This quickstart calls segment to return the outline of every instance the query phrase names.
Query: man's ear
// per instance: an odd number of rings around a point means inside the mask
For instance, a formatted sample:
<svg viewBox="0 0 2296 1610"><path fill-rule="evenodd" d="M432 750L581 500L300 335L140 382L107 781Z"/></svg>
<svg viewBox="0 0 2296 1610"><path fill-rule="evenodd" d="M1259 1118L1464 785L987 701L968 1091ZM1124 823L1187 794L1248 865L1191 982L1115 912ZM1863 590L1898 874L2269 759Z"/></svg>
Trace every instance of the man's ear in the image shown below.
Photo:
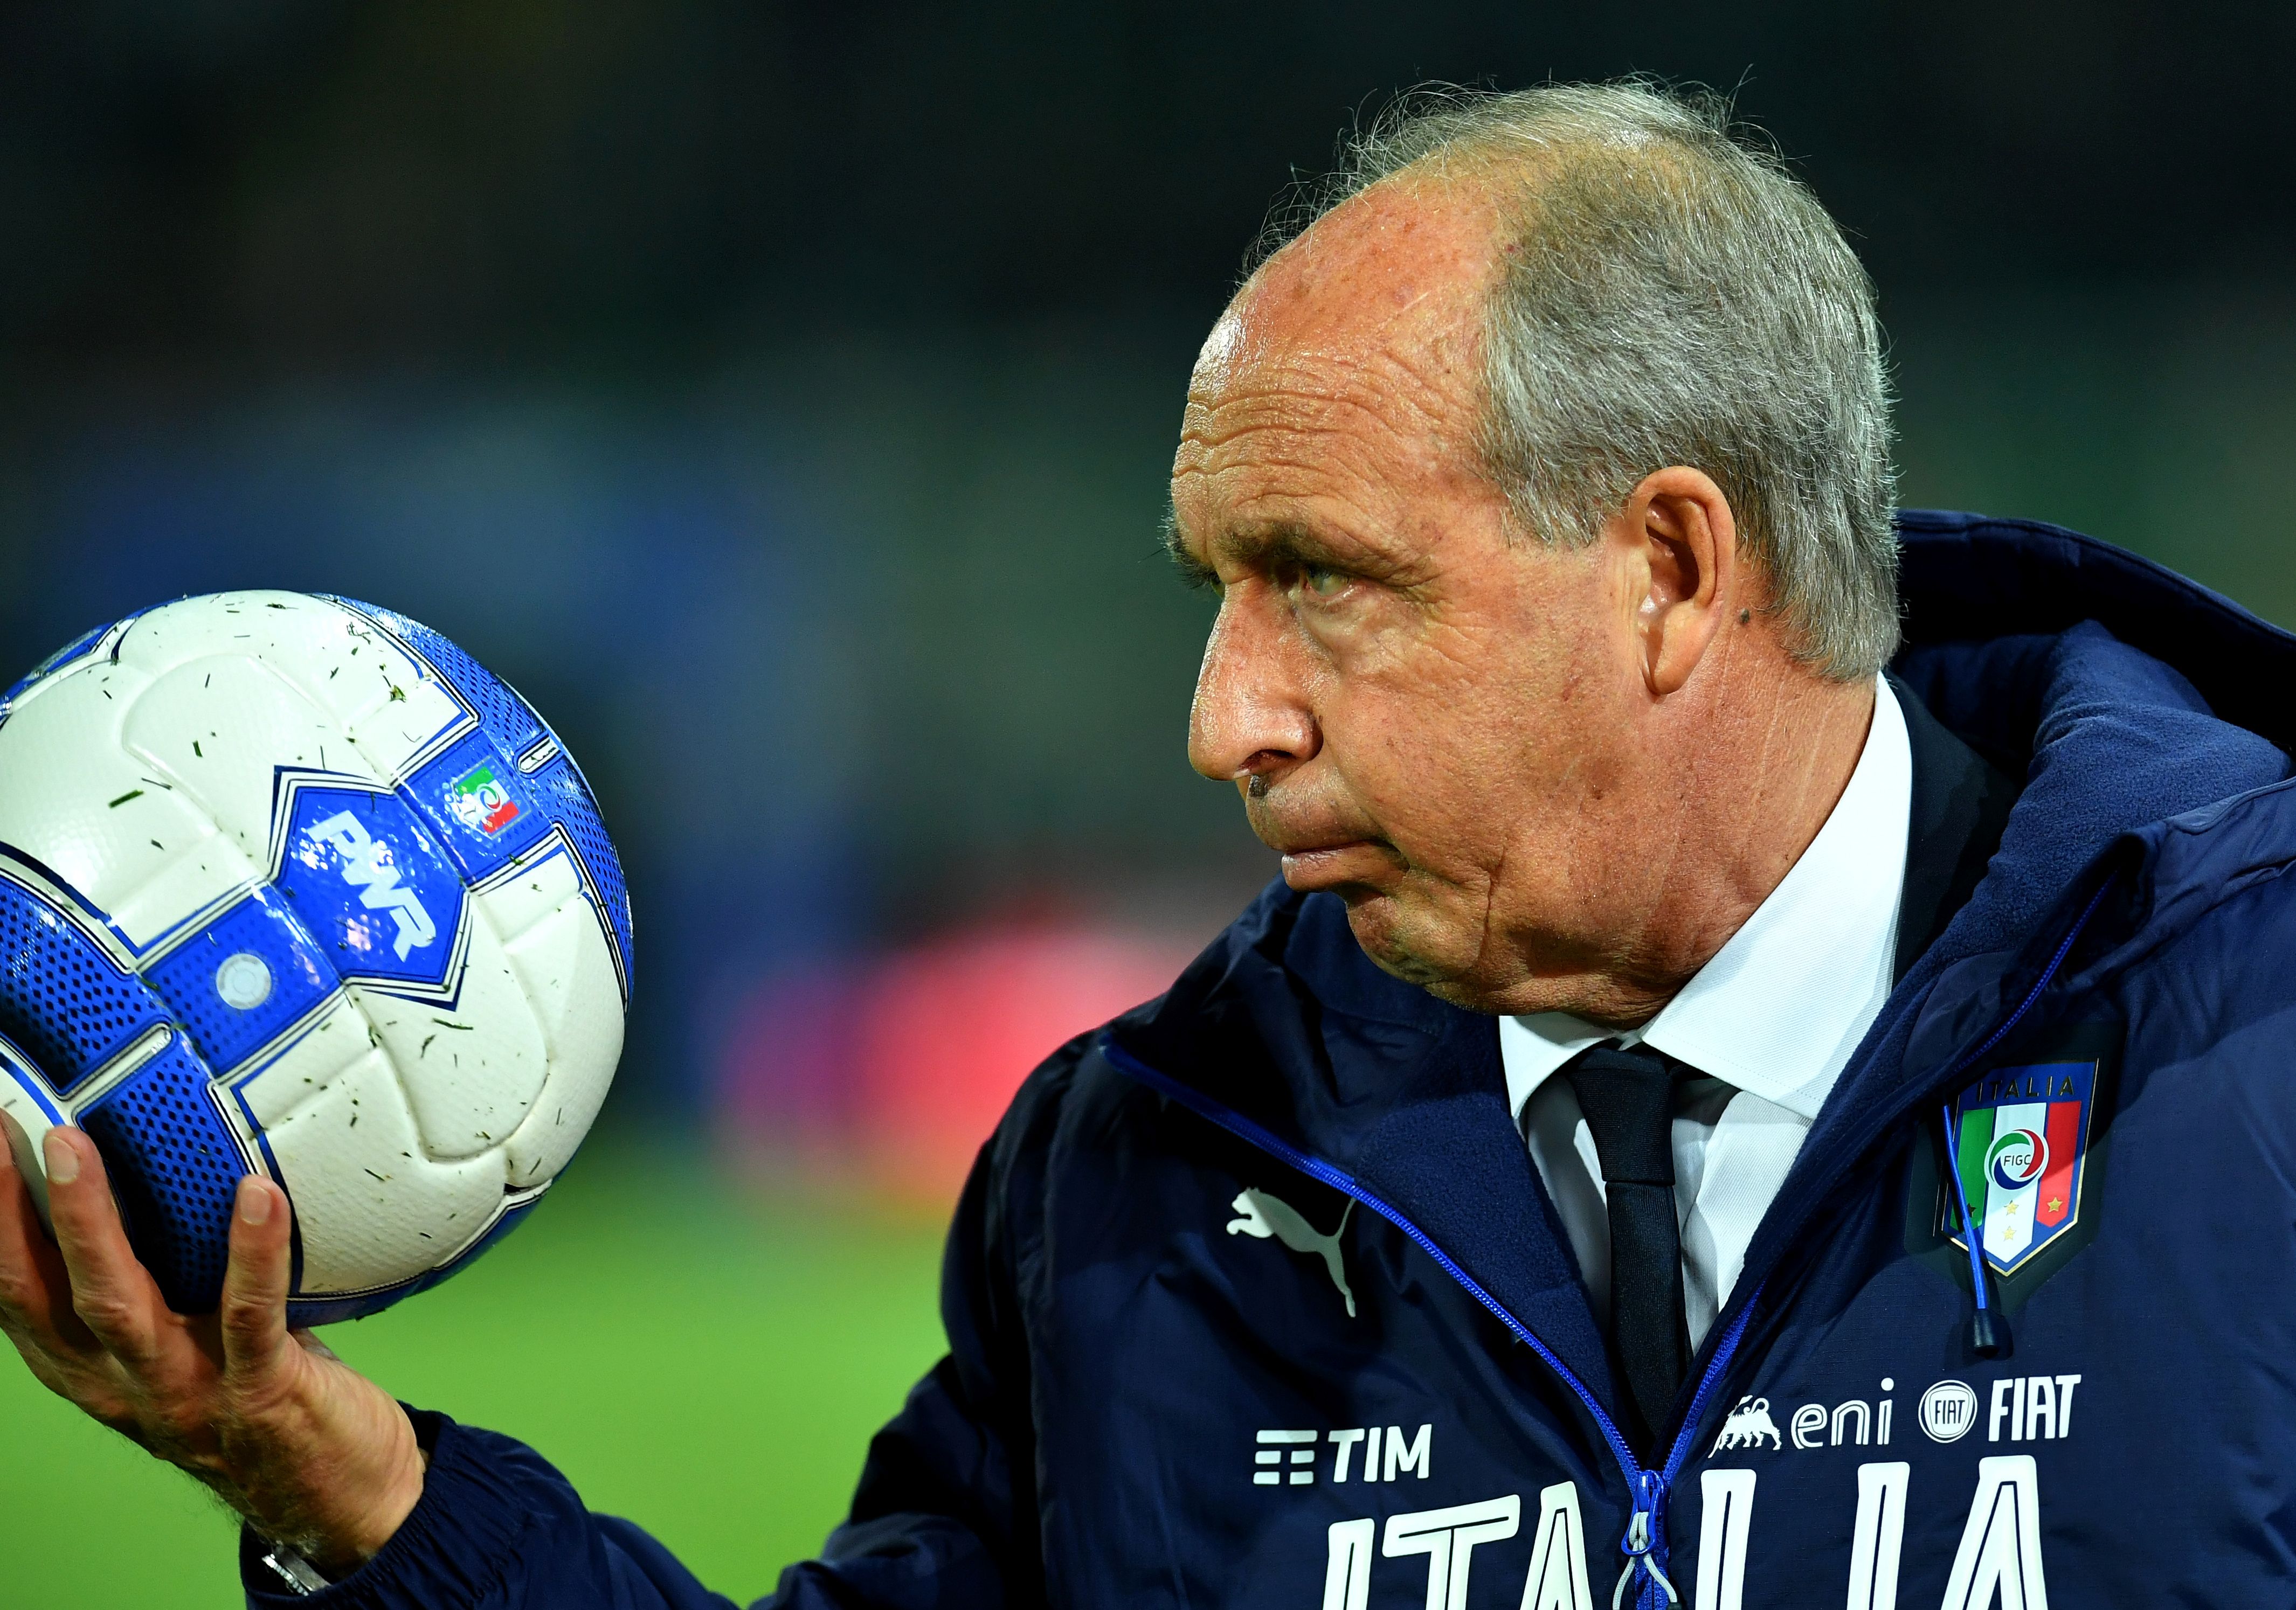
<svg viewBox="0 0 2296 1610"><path fill-rule="evenodd" d="M1694 469L1675 465L1652 473L1637 486L1604 534L1626 564L1628 607L1640 667L1652 695L1664 698L1682 689L1732 617L1743 613L1744 577L1738 563L1736 522L1726 497L1713 478Z"/></svg>

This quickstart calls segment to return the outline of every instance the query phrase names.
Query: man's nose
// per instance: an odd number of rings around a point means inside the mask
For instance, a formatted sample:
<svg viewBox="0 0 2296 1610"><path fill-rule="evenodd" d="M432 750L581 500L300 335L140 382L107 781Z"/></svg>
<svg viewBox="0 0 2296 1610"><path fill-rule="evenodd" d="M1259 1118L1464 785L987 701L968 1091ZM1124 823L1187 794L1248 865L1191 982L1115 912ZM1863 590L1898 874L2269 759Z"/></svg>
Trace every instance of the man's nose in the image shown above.
<svg viewBox="0 0 2296 1610"><path fill-rule="evenodd" d="M1210 779L1234 781L1250 776L1275 776L1312 757L1320 745L1319 731L1300 679L1292 674L1276 625L1232 593L1223 602L1207 642L1192 709L1189 753L1193 767Z"/></svg>

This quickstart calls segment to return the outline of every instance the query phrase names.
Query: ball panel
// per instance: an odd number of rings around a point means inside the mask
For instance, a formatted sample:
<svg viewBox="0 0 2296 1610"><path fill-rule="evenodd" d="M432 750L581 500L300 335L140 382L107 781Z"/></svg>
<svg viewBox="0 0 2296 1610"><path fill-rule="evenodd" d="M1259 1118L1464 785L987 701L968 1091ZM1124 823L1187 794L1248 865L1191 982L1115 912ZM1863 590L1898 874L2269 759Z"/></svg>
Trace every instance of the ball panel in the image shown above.
<svg viewBox="0 0 2296 1610"><path fill-rule="evenodd" d="M480 725L499 750L513 761L544 736L545 731L539 719L509 685L488 672L449 640L428 627L398 613L357 601L330 597L331 601L365 617L422 657L476 714Z"/></svg>
<svg viewBox="0 0 2296 1610"><path fill-rule="evenodd" d="M468 923L469 940L457 996L451 1004L415 1002L363 985L352 985L348 993L365 1014L404 1090L426 1156L435 1160L468 1157L500 1147L527 1117L542 1090L548 1069L547 1051L533 1008L491 928L475 914Z"/></svg>
<svg viewBox="0 0 2296 1610"><path fill-rule="evenodd" d="M385 1053L372 1049L266 1134L271 1154L296 1211L302 1255L297 1295L308 1296L367 1290L413 1279L453 1254L485 1231L503 1201L504 1174L501 1156L495 1150L456 1162L431 1162Z"/></svg>
<svg viewBox="0 0 2296 1610"><path fill-rule="evenodd" d="M155 678L201 659L217 658L256 668L276 680L318 714L334 741L327 764L330 769L389 778L461 715L459 705L405 650L352 611L308 594L253 591L183 600L145 613L119 640L116 652L122 666L142 668ZM357 753L350 758L334 753L348 745Z"/></svg>
<svg viewBox="0 0 2296 1610"><path fill-rule="evenodd" d="M209 1071L180 1036L172 1036L157 1055L78 1115L78 1124L100 1148L134 1248L175 1312L191 1313L210 1312L217 1304L227 1254L227 1239L236 1184L248 1167L211 1095Z"/></svg>
<svg viewBox="0 0 2296 1610"><path fill-rule="evenodd" d="M534 857L472 892L472 899L498 938L509 945L535 926L570 906L578 907L594 928L600 926L595 911L589 905L578 866L562 842L540 849Z"/></svg>
<svg viewBox="0 0 2296 1610"><path fill-rule="evenodd" d="M166 1017L161 1004L140 982L127 974L98 944L46 899L5 876L0 876L0 1032L16 1043L53 1091L68 1095L84 1080Z"/></svg>
<svg viewBox="0 0 2296 1610"><path fill-rule="evenodd" d="M114 913L154 879L196 861L215 829L204 811L120 745L120 734L128 712L145 685L142 677L102 661L68 674L52 693L45 692L12 715L5 726L7 760L0 768L0 842L42 863L53 876L93 907ZM131 943L142 944L155 936L129 929Z"/></svg>
<svg viewBox="0 0 2296 1610"><path fill-rule="evenodd" d="M308 1028L252 1070L237 1076L232 1086L235 1100L244 1106L257 1132L275 1131L358 1061L374 1053L373 1034L364 1013L344 994L338 993Z"/></svg>
<svg viewBox="0 0 2296 1610"><path fill-rule="evenodd" d="M275 889L260 887L148 966L144 975L213 1069L227 1073L312 1010L339 986L332 968Z"/></svg>
<svg viewBox="0 0 2296 1610"><path fill-rule="evenodd" d="M528 1118L508 1140L506 1177L514 1188L554 1179L586 1133L607 1092L620 1053L625 1026L611 957L593 910L579 897L523 932L505 948L538 1021L549 1053L548 1077Z"/></svg>
<svg viewBox="0 0 2296 1610"><path fill-rule="evenodd" d="M181 852L152 869L147 879L106 912L109 921L127 943L147 949L168 940L188 917L213 906L219 896L226 896L259 880L262 869L247 860L228 836L210 832L194 839Z"/></svg>
<svg viewBox="0 0 2296 1610"><path fill-rule="evenodd" d="M172 782L184 797L197 802L218 829L229 834L250 861L267 864L279 769L283 766L383 780L332 715L288 679L261 662L234 657L201 656L160 672L135 700L123 731L123 741L140 766Z"/></svg>
<svg viewBox="0 0 2296 1610"><path fill-rule="evenodd" d="M625 1001L629 994L634 937L632 915L622 867L590 790L570 756L562 755L535 773L533 782L547 810L565 827L599 895L614 944Z"/></svg>
<svg viewBox="0 0 2296 1610"><path fill-rule="evenodd" d="M128 943L140 947L156 941L167 926L138 895L156 884L219 893L229 887L234 858L214 853L214 827L195 805L140 774L131 764L113 768L89 764L83 773L84 802L90 807L66 837L47 837L44 846L53 855L15 838L6 841L29 848L94 906L110 914ZM110 820L99 823L94 812L102 810Z"/></svg>
<svg viewBox="0 0 2296 1610"><path fill-rule="evenodd" d="M540 1191L504 1198L495 1222L477 1240L453 1255L448 1262L406 1282L347 1296L291 1299L286 1307L290 1328L310 1328L367 1317L406 1298L429 1289L460 1272L523 1221L539 1201Z"/></svg>

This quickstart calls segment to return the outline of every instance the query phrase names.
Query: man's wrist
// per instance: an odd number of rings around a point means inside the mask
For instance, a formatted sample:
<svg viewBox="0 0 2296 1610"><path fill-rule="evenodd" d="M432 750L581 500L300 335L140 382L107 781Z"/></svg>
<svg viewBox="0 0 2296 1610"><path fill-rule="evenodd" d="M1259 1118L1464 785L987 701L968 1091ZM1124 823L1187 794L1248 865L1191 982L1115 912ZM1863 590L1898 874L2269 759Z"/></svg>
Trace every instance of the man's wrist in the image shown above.
<svg viewBox="0 0 2296 1610"><path fill-rule="evenodd" d="M360 1532L348 1537L330 1536L308 1541L299 1552L332 1581L339 1581L353 1573L384 1548L421 1501L429 1472L430 1451L418 1429L414 1439L411 1460L390 1484L390 1491L364 1519ZM415 1423L410 1412L410 1427Z"/></svg>
<svg viewBox="0 0 2296 1610"><path fill-rule="evenodd" d="M520 1550L521 1540L567 1502L579 1505L559 1475L524 1446L489 1433L456 1426L447 1416L408 1410L428 1462L419 1501L379 1550L355 1565L338 1568L307 1548L297 1552L326 1587L313 1589L291 1581L265 1558L275 1538L251 1524L242 1531L239 1551L241 1581L250 1606L283 1610L298 1604L359 1606L364 1610L477 1610L484 1596L472 1563L507 1561Z"/></svg>
<svg viewBox="0 0 2296 1610"><path fill-rule="evenodd" d="M375 1483L374 1502L334 1524L313 1516L300 1520L266 1519L250 1508L246 1516L260 1564L299 1596L345 1581L384 1549L420 1503L427 1480L439 1419L399 1405L409 1432L403 1458L394 1459L392 1474Z"/></svg>

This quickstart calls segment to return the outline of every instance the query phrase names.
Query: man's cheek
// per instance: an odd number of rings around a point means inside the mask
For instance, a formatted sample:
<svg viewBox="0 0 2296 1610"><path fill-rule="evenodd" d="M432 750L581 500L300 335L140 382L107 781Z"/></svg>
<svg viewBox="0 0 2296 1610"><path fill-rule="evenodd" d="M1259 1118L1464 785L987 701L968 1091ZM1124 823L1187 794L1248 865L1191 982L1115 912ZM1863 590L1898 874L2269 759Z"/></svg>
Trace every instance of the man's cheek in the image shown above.
<svg viewBox="0 0 2296 1610"><path fill-rule="evenodd" d="M1353 797L1381 823L1382 836L1400 846L1406 841L1441 843L1452 790L1445 776L1448 767L1441 751L1450 730L1440 706L1357 700L1324 719L1324 748Z"/></svg>

